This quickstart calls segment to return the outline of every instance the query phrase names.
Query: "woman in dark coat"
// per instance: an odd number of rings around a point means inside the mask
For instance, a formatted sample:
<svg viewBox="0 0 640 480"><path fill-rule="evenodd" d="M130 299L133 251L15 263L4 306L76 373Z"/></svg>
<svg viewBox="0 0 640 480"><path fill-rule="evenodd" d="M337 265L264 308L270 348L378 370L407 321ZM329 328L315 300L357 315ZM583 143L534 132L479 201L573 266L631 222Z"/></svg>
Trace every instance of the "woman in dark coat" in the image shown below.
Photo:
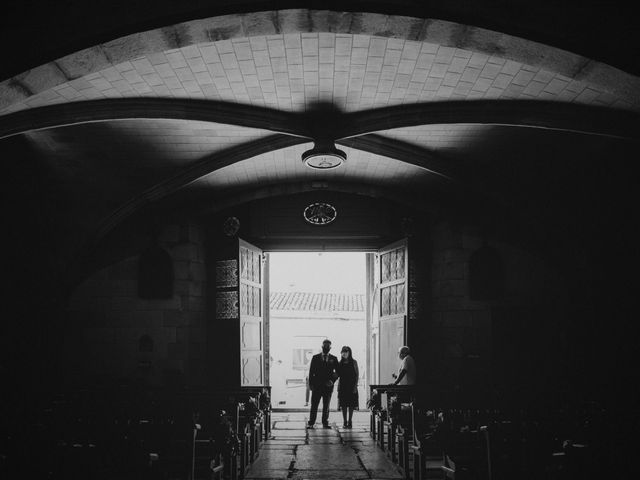
<svg viewBox="0 0 640 480"><path fill-rule="evenodd" d="M338 391L338 407L342 412L344 423L343 428L352 428L352 418L354 409L358 409L358 387L359 371L357 362L352 356L352 349L348 346L343 346L341 352L341 358L338 367L339 380Z"/></svg>

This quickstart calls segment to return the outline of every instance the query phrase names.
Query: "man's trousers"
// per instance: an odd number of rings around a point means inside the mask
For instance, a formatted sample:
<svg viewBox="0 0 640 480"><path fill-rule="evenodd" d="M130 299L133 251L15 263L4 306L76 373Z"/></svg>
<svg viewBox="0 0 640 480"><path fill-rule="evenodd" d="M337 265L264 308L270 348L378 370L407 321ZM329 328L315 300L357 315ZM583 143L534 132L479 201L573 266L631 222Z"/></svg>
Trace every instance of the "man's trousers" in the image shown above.
<svg viewBox="0 0 640 480"><path fill-rule="evenodd" d="M311 406L309 420L309 425L314 425L316 421L318 408L321 398L323 402L322 419L323 425L328 424L329 416L329 407L333 390L333 389L315 387L311 393Z"/></svg>

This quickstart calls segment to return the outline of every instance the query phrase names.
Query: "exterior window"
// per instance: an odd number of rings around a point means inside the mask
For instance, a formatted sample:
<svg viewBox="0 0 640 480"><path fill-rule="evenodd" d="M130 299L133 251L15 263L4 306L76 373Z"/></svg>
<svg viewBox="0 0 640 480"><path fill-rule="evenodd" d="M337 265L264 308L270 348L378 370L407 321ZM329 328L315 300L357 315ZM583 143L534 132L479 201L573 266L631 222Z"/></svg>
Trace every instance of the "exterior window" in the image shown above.
<svg viewBox="0 0 640 480"><path fill-rule="evenodd" d="M293 360L292 364L294 370L303 370L307 369L313 355L313 350L311 349L297 348L293 350Z"/></svg>

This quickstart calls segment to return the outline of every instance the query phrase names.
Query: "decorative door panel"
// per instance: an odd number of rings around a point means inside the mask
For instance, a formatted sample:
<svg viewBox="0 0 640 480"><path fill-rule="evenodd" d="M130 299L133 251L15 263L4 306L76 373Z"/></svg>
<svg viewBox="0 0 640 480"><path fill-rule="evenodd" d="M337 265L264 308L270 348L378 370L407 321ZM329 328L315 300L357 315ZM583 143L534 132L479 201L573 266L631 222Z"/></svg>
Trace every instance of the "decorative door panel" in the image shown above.
<svg viewBox="0 0 640 480"><path fill-rule="evenodd" d="M379 337L380 345L380 361L379 365L380 373L380 384L387 384L394 381L392 374L397 373L399 364L398 349L404 345L404 317L392 317L380 322L380 333Z"/></svg>
<svg viewBox="0 0 640 480"><path fill-rule="evenodd" d="M240 332L240 369L242 386L264 385L263 343L263 252L256 247L242 240L239 240L238 252L239 272L239 310Z"/></svg>
<svg viewBox="0 0 640 480"><path fill-rule="evenodd" d="M406 239L379 249L376 265L377 292L375 296L379 302L377 310L379 317L379 383L384 384L393 382L392 373L396 373L399 366L398 349L406 344L407 322L408 289L407 258L408 252Z"/></svg>

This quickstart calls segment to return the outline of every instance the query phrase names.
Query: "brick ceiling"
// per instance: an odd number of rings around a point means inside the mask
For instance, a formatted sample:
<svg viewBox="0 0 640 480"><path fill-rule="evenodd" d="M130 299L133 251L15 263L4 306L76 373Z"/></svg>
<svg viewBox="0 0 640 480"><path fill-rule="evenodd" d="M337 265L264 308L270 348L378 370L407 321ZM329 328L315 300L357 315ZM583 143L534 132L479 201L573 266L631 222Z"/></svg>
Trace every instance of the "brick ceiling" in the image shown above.
<svg viewBox="0 0 640 480"><path fill-rule="evenodd" d="M316 102L329 102L344 112L392 105L443 100L504 99L548 100L631 109L640 109L640 98L612 93L605 86L575 79L553 70L479 52L431 43L373 36L324 33L299 33L243 38L203 43L137 57L60 84L5 107L0 114L47 105L93 99L149 96L176 98L200 98L271 107L289 111L303 111Z"/></svg>
<svg viewBox="0 0 640 480"><path fill-rule="evenodd" d="M187 40L178 48L171 48L167 29L150 31L107 42L59 59L0 82L0 122L25 112L88 101L130 98L143 100L156 98L208 100L303 114L325 104L342 113L361 112L383 107L457 101L529 101L599 108L635 115L640 109L640 84L638 78L614 68L562 50L478 28L466 27L465 36L454 35L460 27L446 22L426 24L424 20L375 15L361 17L357 34L343 13L338 24L318 21L302 29L299 14L292 12L280 14L277 28L289 33L273 33L273 16L228 17L199 20L168 28ZM497 168L522 161L523 171L532 171L540 153L555 161L572 146L581 155L604 148L597 135L578 136L553 130L458 121L454 118L441 125L436 122L399 128L383 122L375 131L377 142L394 142L396 151L406 148L409 153L400 158L387 151L366 151L347 139L339 147L348 153L348 161L338 170L322 173L304 168L299 155L313 145L310 138L242 157L187 177L177 188L199 200L271 185L315 182L366 184L409 192L441 187L443 181L432 170L428 161L476 173L494 174ZM126 205L144 205L140 199L157 198L163 184L206 161L214 165L216 157L254 142L268 141L274 133L267 122L263 128L185 119L144 118L104 119L94 122L62 122L57 126L22 130L22 135L39 154L46 177L67 190L64 195L86 199L76 208L88 232ZM211 31L234 33L212 42ZM486 178L486 185L496 185L495 179Z"/></svg>

